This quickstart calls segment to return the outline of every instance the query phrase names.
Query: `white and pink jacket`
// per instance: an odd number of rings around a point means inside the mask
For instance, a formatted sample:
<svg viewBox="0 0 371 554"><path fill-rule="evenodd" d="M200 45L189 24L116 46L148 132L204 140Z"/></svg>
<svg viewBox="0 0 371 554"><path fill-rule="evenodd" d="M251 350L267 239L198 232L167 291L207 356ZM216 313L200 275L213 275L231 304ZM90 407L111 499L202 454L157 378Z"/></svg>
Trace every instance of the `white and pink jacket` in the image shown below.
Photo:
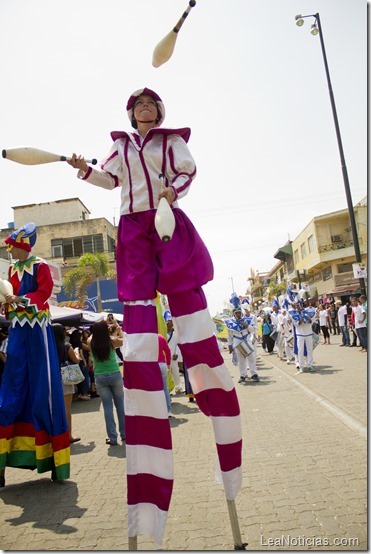
<svg viewBox="0 0 371 554"><path fill-rule="evenodd" d="M163 129L155 128L148 131L144 139L138 132L115 131L110 134L114 142L108 154L101 164L101 170L90 167L86 173L80 170L77 174L79 178L97 186L107 189L112 189L121 185L121 200L120 215L128 214L145 211L157 208L160 189L159 173L163 173L165 186L173 188L175 195L175 200L172 205L174 208L178 207L176 200L186 195L196 174L196 165L187 145L190 134L190 128L174 129ZM162 160L162 167L158 167L158 160Z"/></svg>

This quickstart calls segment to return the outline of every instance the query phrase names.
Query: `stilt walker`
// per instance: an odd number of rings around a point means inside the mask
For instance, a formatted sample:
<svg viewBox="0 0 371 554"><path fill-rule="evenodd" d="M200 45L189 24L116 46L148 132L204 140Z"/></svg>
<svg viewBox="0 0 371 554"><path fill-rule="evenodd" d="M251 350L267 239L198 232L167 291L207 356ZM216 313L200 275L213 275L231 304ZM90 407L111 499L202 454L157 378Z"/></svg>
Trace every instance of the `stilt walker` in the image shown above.
<svg viewBox="0 0 371 554"><path fill-rule="evenodd" d="M135 550L137 535L149 534L159 546L162 542L173 486L173 463L171 434L158 359L156 304L157 291L167 296L179 344L198 406L211 419L214 431L221 474L227 500L233 502L241 486L242 440L239 405L235 389L218 347L202 286L213 278L212 261L205 245L188 217L178 206L178 200L187 194L196 173L196 167L187 145L191 129L169 129L159 128L165 117L165 107L159 95L148 87L135 91L129 98L126 111L135 132L112 132L113 146L98 170L87 165L84 159L73 154L68 163L79 170L78 178L109 190L121 185L121 211L116 250L118 290L118 298L124 302L125 362L125 375L124 379L127 445L129 544ZM170 204L175 225L171 240L162 240L157 230L156 210L162 197Z"/></svg>

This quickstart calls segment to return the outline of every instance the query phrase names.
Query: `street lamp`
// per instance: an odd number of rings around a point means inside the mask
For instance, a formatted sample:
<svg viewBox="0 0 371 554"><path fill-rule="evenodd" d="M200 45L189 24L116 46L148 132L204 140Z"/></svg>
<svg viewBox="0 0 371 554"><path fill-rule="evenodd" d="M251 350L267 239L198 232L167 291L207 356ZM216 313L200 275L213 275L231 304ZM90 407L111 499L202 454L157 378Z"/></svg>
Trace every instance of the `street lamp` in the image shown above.
<svg viewBox="0 0 371 554"><path fill-rule="evenodd" d="M315 21L311 28L311 33L315 35L319 34L329 92L332 110L336 133L340 157L344 184L352 232L356 261L358 263L362 263L362 259L360 250L355 218L347 169L344 154L337 114L328 65L319 13L308 15L295 15L296 25L300 27L303 26L305 18L311 17L315 19ZM364 278L359 278L361 294L366 295L365 282Z"/></svg>

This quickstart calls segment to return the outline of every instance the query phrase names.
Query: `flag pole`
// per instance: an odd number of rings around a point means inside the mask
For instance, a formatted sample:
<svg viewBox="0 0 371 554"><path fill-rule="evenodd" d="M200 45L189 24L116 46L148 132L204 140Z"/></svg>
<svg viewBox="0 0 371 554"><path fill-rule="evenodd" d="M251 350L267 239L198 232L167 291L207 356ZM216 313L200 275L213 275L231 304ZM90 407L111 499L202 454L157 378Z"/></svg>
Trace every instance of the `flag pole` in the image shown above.
<svg viewBox="0 0 371 554"><path fill-rule="evenodd" d="M129 546L128 550L130 551L134 551L138 550L137 545L137 536L130 537L129 535Z"/></svg>
<svg viewBox="0 0 371 554"><path fill-rule="evenodd" d="M240 530L237 514L236 508L234 500L228 500L227 498L227 503L229 514L232 529L232 533L234 542L234 550L246 550L247 543L242 543L241 535Z"/></svg>

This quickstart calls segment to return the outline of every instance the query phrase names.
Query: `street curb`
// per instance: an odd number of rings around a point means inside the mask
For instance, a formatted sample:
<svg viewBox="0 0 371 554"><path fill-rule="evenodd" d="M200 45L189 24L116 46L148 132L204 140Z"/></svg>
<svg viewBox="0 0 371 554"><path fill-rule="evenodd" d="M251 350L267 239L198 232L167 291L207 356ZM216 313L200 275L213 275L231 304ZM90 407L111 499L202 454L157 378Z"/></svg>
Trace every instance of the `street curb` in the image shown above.
<svg viewBox="0 0 371 554"><path fill-rule="evenodd" d="M282 368L276 365L270 360L263 360L270 364L287 377L297 386L314 399L318 403L330 412L347 426L358 434L358 435L367 440L367 427L362 424L359 420L349 414L341 408L323 396L316 392L306 385L302 383L295 377Z"/></svg>

